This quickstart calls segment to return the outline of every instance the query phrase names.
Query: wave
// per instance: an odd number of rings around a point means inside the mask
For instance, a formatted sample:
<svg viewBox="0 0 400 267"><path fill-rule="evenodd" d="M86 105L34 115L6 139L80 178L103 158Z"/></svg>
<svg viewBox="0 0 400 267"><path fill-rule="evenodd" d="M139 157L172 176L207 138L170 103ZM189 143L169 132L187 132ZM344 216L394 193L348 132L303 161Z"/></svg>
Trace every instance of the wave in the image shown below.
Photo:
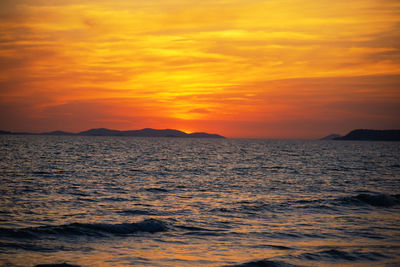
<svg viewBox="0 0 400 267"><path fill-rule="evenodd" d="M154 187L152 188L146 188L145 190L149 192L158 193L163 193L168 192L170 191L164 188L160 188Z"/></svg>
<svg viewBox="0 0 400 267"><path fill-rule="evenodd" d="M123 215L133 216L140 215L153 215L157 212L154 211L138 209L126 209L118 212L119 213Z"/></svg>
<svg viewBox="0 0 400 267"><path fill-rule="evenodd" d="M317 213L334 214L341 213L344 208L365 208L400 208L400 194L368 193L361 193L347 196L333 196L325 198L314 198L304 197L306 198L279 202L268 202L268 200L243 201L228 203L218 207L213 207L209 209L209 212L219 214L226 216L232 214L233 216L245 214L250 216L267 213L274 214L285 212L288 210L305 210Z"/></svg>
<svg viewBox="0 0 400 267"><path fill-rule="evenodd" d="M290 247L279 245L255 245L250 247L258 249L262 248L261 249L267 248L268 249L285 250L291 250L295 249Z"/></svg>
<svg viewBox="0 0 400 267"><path fill-rule="evenodd" d="M59 264L40 264L34 266L36 267L81 267L78 265L74 265L66 263L63 263Z"/></svg>
<svg viewBox="0 0 400 267"><path fill-rule="evenodd" d="M360 194L342 197L331 199L310 199L312 200L304 199L293 201L294 207L307 208L311 208L319 210L323 209L327 211L337 211L340 206L368 206L389 208L394 207L400 205L400 194L396 194L372 193L360 193Z"/></svg>
<svg viewBox="0 0 400 267"><path fill-rule="evenodd" d="M220 236L225 235L227 230L225 229L210 229L202 227L190 226L178 225L177 224L176 229L185 231L181 234L185 235L204 236Z"/></svg>
<svg viewBox="0 0 400 267"><path fill-rule="evenodd" d="M14 240L11 242L0 242L0 253L2 253L9 250L9 249L16 250L14 249L21 250L25 250L37 252L56 252L61 250L65 250L65 246L57 246L53 245L49 247L50 246L46 246L35 244L30 243L32 242L19 242Z"/></svg>
<svg viewBox="0 0 400 267"><path fill-rule="evenodd" d="M352 252L347 252L335 249L330 249L328 250L324 250L314 253L304 253L298 256L298 258L303 259L314 261L347 261L351 262L356 261L377 261L388 257L384 255L376 252L368 252L370 253L356 251Z"/></svg>
<svg viewBox="0 0 400 267"><path fill-rule="evenodd" d="M241 264L233 265L229 265L229 267L302 267L298 265L295 265L280 261L274 261L263 259L265 260L261 260L246 262Z"/></svg>
<svg viewBox="0 0 400 267"><path fill-rule="evenodd" d="M130 200L126 198L116 197L108 197L100 199L103 201L112 202L117 202L128 201Z"/></svg>
<svg viewBox="0 0 400 267"><path fill-rule="evenodd" d="M143 221L134 223L111 224L91 223L74 223L63 225L34 227L17 229L0 228L0 237L26 239L33 239L40 238L44 236L88 236L101 237L111 235L125 235L134 234L140 232L146 232L150 233L163 232L168 230L168 226L162 221L153 219L147 219Z"/></svg>
<svg viewBox="0 0 400 267"><path fill-rule="evenodd" d="M355 196L345 197L339 200L347 204L364 205L366 204L371 206L380 207L391 207L395 206L400 205L400 194L392 195L382 194L378 193L372 194L362 193Z"/></svg>
<svg viewBox="0 0 400 267"><path fill-rule="evenodd" d="M212 229L187 225L176 225L155 219L145 219L145 220L133 223L110 224L98 223L74 223L62 225L45 226L22 228L15 229L11 228L0 228L0 240L20 240L20 241L59 237L71 237L78 236L97 237L120 236L130 235L142 232L145 233L153 233L171 231L176 231L180 232L184 235L197 235L202 236L204 235L217 236L226 234L227 229ZM138 210L126 210L120 212L136 215L146 214L146 211Z"/></svg>

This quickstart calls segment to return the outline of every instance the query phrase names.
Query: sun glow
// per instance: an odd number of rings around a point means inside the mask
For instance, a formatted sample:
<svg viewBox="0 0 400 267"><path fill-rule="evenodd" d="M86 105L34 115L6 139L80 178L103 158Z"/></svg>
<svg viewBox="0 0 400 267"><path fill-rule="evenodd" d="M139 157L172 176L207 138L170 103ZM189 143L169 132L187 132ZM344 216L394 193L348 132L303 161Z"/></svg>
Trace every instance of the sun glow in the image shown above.
<svg viewBox="0 0 400 267"><path fill-rule="evenodd" d="M179 130L188 134L194 133L193 132L193 131L186 129L179 129Z"/></svg>
<svg viewBox="0 0 400 267"><path fill-rule="evenodd" d="M282 1L205 0L200 2L191 0L137 1L117 0L112 2L91 0L58 2L21 0L0 2L0 64L0 94L1 128L9 130L36 131L58 130L78 131L93 127L104 127L124 130L144 128L169 128L176 126L214 132L233 137L312 137L353 128L400 128L398 117L400 101L400 64L398 58L399 44L400 2L392 0L382 2L378 0L332 1L306 1L302 0ZM298 125L307 125L307 130L300 130Z"/></svg>

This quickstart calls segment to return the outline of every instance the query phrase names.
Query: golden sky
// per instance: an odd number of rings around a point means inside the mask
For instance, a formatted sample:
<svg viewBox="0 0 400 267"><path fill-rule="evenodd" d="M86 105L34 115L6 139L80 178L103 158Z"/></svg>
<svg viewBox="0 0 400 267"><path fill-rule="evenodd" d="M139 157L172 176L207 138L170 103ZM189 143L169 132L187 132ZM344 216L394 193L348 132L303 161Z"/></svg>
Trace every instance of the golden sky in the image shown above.
<svg viewBox="0 0 400 267"><path fill-rule="evenodd" d="M392 129L400 127L400 1L396 0L133 0L0 0L0 130L40 132L58 130L77 132L98 127L125 130L149 127L158 129L173 128L189 132L202 131L221 134L230 137L315 138L334 133L344 134L355 128Z"/></svg>

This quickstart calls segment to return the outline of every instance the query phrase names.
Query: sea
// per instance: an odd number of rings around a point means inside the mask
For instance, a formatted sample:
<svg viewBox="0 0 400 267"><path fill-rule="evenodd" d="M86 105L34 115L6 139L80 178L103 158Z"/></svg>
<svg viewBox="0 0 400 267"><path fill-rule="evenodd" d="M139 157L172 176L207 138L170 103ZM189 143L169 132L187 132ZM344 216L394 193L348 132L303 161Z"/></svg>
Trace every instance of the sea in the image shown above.
<svg viewBox="0 0 400 267"><path fill-rule="evenodd" d="M289 140L162 138L67 136L1 135L0 140L0 266L272 266L400 266L400 142Z"/></svg>

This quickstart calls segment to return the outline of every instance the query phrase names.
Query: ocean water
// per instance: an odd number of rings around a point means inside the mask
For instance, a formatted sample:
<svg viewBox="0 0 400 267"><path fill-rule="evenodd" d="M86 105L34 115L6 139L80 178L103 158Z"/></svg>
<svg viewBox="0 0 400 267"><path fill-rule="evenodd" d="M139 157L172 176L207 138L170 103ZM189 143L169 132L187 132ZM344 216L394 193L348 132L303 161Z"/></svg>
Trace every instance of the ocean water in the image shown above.
<svg viewBox="0 0 400 267"><path fill-rule="evenodd" d="M69 264L83 266L400 266L400 143L388 142L312 141L273 140L98 137L27 136L0 136L0 266L34 266L40 264Z"/></svg>

